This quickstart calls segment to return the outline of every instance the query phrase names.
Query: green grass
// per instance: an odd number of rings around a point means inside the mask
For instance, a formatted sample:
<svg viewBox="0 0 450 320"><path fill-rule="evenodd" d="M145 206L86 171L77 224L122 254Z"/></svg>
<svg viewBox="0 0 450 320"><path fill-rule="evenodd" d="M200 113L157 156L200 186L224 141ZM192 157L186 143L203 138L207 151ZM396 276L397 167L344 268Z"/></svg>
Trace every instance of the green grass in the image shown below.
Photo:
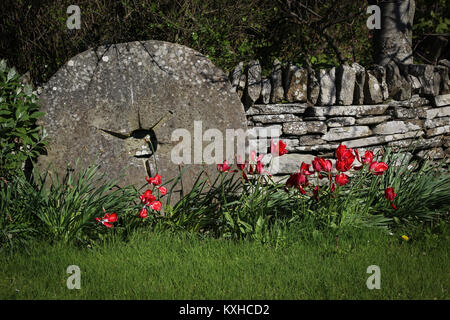
<svg viewBox="0 0 450 320"><path fill-rule="evenodd" d="M315 232L313 237L292 230L282 246L276 247L261 244L255 241L233 241L209 238L203 239L181 233L176 234L147 232L135 233L127 243L113 238L101 245L90 249L64 245L35 244L30 256L20 252L10 257L0 256L0 299L449 299L450 236L447 228L442 234L415 239L413 234L409 242L401 240L401 234L390 235L384 230L377 229L354 231L340 236L338 240L333 236ZM81 270L81 290L69 290L66 286L68 275L65 269L70 265L78 265ZM366 271L369 265L378 265L381 270L381 289L369 290L365 284L369 275Z"/></svg>

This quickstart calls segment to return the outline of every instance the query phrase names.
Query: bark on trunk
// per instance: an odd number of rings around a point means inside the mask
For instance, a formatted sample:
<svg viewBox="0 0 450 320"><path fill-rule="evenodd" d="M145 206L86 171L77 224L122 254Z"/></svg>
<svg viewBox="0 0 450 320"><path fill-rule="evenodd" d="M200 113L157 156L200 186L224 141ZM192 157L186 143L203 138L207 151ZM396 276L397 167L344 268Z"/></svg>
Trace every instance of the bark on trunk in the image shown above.
<svg viewBox="0 0 450 320"><path fill-rule="evenodd" d="M375 58L375 62L381 65L385 65L391 61L399 62L409 64L413 64L412 43L412 31L415 8L415 0L388 0L380 3L381 15L381 28L375 34L375 45L376 51Z"/></svg>

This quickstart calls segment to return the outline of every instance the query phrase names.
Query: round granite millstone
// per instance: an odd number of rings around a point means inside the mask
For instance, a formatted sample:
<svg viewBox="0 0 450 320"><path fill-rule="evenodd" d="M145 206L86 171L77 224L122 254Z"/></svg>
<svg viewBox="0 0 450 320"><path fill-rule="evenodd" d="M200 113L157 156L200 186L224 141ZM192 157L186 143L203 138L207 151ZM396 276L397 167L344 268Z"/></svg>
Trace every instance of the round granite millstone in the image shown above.
<svg viewBox="0 0 450 320"><path fill-rule="evenodd" d="M49 140L48 154L39 158L38 165L44 167L51 163L58 172L63 173L67 165L73 166L79 157L83 166L95 163L108 178L117 178L121 173L120 186L132 184L140 187L145 183L144 176L160 173L165 181L178 175L180 167L171 161L171 150L179 141L170 141L174 129L185 128L191 133L191 144L194 145L194 121L202 121L202 132L212 128L219 129L225 138L225 129L247 129L244 108L223 71L216 67L203 55L187 47L172 43L152 41L123 43L88 50L75 56L59 69L43 87L39 99L41 110L46 113L41 123L47 131ZM204 166L194 163L183 178L183 187L188 189ZM212 176L216 170L216 165L210 165L205 167ZM154 155L148 141L152 142L156 150ZM203 148L210 143L203 141ZM155 159L158 169L154 164Z"/></svg>

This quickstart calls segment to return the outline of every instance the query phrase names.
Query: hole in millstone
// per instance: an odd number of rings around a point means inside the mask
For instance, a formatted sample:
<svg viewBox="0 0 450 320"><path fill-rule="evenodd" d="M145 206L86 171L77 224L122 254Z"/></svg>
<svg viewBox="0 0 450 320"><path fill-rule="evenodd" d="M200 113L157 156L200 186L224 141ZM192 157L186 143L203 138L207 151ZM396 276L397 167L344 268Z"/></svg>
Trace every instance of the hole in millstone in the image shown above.
<svg viewBox="0 0 450 320"><path fill-rule="evenodd" d="M158 141L155 132L151 129L148 130L144 129L138 129L131 132L130 137L137 139L141 139L145 141L148 145L150 152L151 153L147 154L135 155L136 158L150 158L157 150L158 145Z"/></svg>

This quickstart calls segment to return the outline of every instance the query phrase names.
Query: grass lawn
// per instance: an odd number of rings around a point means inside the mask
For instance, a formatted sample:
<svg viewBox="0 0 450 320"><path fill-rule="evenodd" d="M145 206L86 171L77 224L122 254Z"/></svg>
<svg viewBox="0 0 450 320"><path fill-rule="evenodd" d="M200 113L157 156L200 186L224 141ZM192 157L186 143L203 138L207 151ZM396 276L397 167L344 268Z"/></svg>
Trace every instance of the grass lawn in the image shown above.
<svg viewBox="0 0 450 320"><path fill-rule="evenodd" d="M275 247L251 241L233 241L198 238L183 234L155 233L150 232L133 235L129 242L114 240L92 249L83 249L60 245L36 244L29 255L19 253L10 257L0 256L0 299L449 299L449 274L450 260L449 233L417 240L404 241L397 235L389 235L385 230L362 231L340 236L337 242L335 236L317 235L308 239L302 239L292 231L283 246ZM81 271L81 289L70 290L65 286L69 275L65 272L69 265L78 265ZM369 276L366 269L371 265L378 265L381 271L381 289L368 290L366 283Z"/></svg>

